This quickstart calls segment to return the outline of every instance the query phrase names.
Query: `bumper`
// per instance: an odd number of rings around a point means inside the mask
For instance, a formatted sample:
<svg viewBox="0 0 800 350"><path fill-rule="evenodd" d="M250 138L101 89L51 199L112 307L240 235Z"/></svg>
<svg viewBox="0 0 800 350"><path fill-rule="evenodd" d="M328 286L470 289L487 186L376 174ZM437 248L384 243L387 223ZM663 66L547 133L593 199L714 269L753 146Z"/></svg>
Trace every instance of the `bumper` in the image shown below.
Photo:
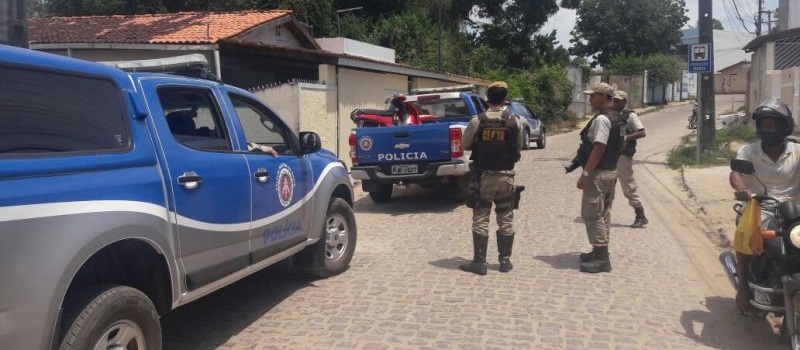
<svg viewBox="0 0 800 350"><path fill-rule="evenodd" d="M361 180L369 180L384 184L392 184L402 181L407 183L422 182L439 177L452 176L466 176L469 172L468 164L460 160L447 162L433 163L428 164L423 172L415 174L396 175L388 174L379 166L353 166L351 169L351 175L354 179Z"/></svg>

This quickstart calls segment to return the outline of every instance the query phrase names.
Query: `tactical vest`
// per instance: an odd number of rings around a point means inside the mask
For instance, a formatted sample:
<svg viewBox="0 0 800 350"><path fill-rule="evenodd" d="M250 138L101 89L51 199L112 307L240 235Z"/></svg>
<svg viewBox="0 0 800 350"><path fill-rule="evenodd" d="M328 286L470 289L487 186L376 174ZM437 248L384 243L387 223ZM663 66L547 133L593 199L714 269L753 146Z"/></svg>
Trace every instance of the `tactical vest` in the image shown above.
<svg viewBox="0 0 800 350"><path fill-rule="evenodd" d="M581 139L583 146L591 150L594 145L588 138L588 132L594 122L599 115L604 115L611 121L611 127L607 144L605 150L599 163L597 169L615 170L619 156L624 147L625 127L625 122L621 121L623 119L618 111L612 108L605 108L593 117L580 133ZM587 157L592 151L588 151Z"/></svg>
<svg viewBox="0 0 800 350"><path fill-rule="evenodd" d="M499 119L489 119L485 113L478 114L479 124L475 136L471 158L475 163L479 170L492 170L496 171L505 170L513 170L515 164L520 158L520 153L517 147L517 138L520 131L518 126L517 119L513 118L510 112L504 111Z"/></svg>
<svg viewBox="0 0 800 350"><path fill-rule="evenodd" d="M626 142L625 141L626 147L622 150L622 154L631 157L635 154L636 150L637 140L631 140ZM625 126L625 132L627 135L627 125L630 115L632 111L628 109L625 109L619 113Z"/></svg>

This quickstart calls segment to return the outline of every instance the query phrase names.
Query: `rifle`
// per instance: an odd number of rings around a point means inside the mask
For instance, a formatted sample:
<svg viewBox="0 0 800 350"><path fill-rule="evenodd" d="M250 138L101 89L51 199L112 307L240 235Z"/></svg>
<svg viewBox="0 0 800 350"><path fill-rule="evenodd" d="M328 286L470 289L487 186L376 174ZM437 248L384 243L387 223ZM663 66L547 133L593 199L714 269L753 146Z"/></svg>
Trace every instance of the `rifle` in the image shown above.
<svg viewBox="0 0 800 350"><path fill-rule="evenodd" d="M569 164L564 167L565 173L569 173L573 171L579 167L584 167L588 159L591 152L591 144L585 143L581 143L576 153L577 153L575 157L571 160L570 164Z"/></svg>

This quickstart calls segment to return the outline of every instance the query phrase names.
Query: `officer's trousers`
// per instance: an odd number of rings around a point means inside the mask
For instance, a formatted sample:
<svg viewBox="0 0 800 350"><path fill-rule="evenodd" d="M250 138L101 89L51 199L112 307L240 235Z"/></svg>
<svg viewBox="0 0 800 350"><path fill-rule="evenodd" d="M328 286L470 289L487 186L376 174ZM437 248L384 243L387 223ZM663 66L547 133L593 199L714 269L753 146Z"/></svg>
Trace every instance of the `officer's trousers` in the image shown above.
<svg viewBox="0 0 800 350"><path fill-rule="evenodd" d="M616 170L608 170L601 169L591 172L587 182L583 189L582 196L581 216L584 222L587 232L589 243L594 246L606 246L609 244L610 224L610 212L615 194L615 188L618 174Z"/></svg>
<svg viewBox="0 0 800 350"><path fill-rule="evenodd" d="M473 210L473 215L472 232L475 234L488 237L488 229L492 205L494 202L498 229L498 235L514 236L513 222L514 171L482 171L481 176L480 191L480 203Z"/></svg>
<svg viewBox="0 0 800 350"><path fill-rule="evenodd" d="M617 166L618 177L623 194L628 200L629 205L634 208L641 207L642 205L636 192L638 187L634 178L634 174L632 166L633 164L632 156L620 155Z"/></svg>

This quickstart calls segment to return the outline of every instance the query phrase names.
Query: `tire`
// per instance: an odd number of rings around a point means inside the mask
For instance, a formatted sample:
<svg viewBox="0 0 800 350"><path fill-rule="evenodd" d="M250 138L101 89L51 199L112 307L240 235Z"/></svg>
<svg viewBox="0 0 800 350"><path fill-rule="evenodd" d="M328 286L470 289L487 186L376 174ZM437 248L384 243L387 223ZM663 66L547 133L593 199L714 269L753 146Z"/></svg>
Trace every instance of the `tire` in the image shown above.
<svg viewBox="0 0 800 350"><path fill-rule="evenodd" d="M84 291L77 295L77 300L88 300L88 302L79 302L70 310L65 310L65 315L73 315L64 321L71 322L60 345L59 350L108 349L116 348L130 350L161 350L162 345L160 321L156 309L152 302L145 294L138 290L127 286L104 286Z"/></svg>
<svg viewBox="0 0 800 350"><path fill-rule="evenodd" d="M357 238L357 230L355 218L352 208L346 201L340 198L334 197L330 202L327 210L321 238L317 243L304 249L294 257L294 264L315 276L325 278L339 274L347 270L354 254Z"/></svg>
<svg viewBox="0 0 800 350"><path fill-rule="evenodd" d="M375 191L369 191L369 195L375 203L385 203L390 201L393 188L393 184L381 184L379 190Z"/></svg>
<svg viewBox="0 0 800 350"><path fill-rule="evenodd" d="M543 129L539 140L537 140L537 148L540 149L544 149L546 145L546 133Z"/></svg>
<svg viewBox="0 0 800 350"><path fill-rule="evenodd" d="M782 339L784 334L788 337L790 349L796 349L800 348L800 334L798 331L798 322L800 322L800 300L800 293L795 293L792 298L793 310L786 310L784 316L784 320L781 329ZM788 323L786 318L792 317L794 322L794 329L788 329Z"/></svg>
<svg viewBox="0 0 800 350"><path fill-rule="evenodd" d="M524 132L523 139L523 144L522 148L523 150L527 150L530 149L530 131L526 129Z"/></svg>

